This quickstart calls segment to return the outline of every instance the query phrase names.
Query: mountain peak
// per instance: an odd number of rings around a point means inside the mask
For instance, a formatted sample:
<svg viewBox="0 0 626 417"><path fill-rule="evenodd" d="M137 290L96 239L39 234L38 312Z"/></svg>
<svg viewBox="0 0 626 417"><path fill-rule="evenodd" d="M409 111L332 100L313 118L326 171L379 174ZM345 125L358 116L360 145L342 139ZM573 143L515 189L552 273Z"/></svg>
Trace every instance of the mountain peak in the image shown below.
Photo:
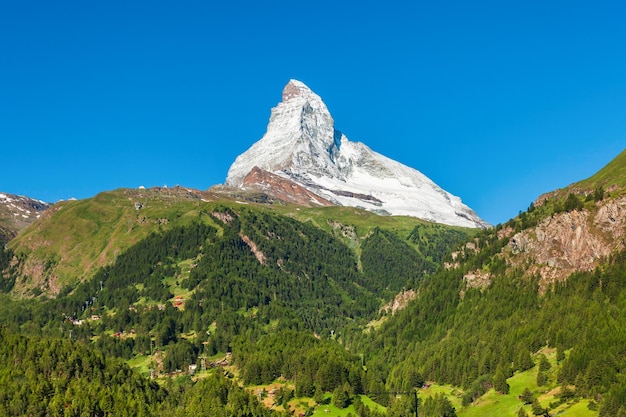
<svg viewBox="0 0 626 417"><path fill-rule="evenodd" d="M289 180L322 198L337 205L352 206L387 215L407 215L435 222L458 226L483 228L489 226L458 198L442 189L420 172L375 152L362 143L352 142L334 127L334 120L321 98L302 82L291 79L283 89L281 102L272 111L265 135L245 152L237 157L229 170L225 185L246 189L252 186L245 178L255 167Z"/></svg>
<svg viewBox="0 0 626 417"><path fill-rule="evenodd" d="M282 101L285 102L289 100L294 97L301 96L307 96L314 95L313 91L307 86L303 82L293 79L291 79L286 85L283 90L282 97Z"/></svg>

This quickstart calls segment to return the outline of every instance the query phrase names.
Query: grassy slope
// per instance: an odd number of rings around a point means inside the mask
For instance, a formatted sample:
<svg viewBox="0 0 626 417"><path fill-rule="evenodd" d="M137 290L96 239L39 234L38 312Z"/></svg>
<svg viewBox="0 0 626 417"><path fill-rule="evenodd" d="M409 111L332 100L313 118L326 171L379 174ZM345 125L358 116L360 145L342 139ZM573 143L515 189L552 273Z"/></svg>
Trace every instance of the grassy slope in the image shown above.
<svg viewBox="0 0 626 417"><path fill-rule="evenodd" d="M152 232L176 225L187 224L200 218L220 229L207 214L217 206L244 207L241 203L224 199L208 201L183 189L121 189L102 193L90 199L57 203L48 214L25 230L9 244L16 253L28 256L27 268L25 272L29 279L16 285L14 294L26 295L35 285L53 293L65 285L74 285L81 280L90 277L99 267L111 263L116 256ZM265 205L246 203L245 207L272 211L303 221L309 221L318 227L340 238L358 253L360 239L364 238L375 226L390 230L405 239L417 224L430 225L416 218L382 216L350 207L304 208L288 205ZM357 236L346 235L331 226L332 221L345 225L353 226ZM139 211L135 207L136 202L143 204Z"/></svg>
<svg viewBox="0 0 626 417"><path fill-rule="evenodd" d="M561 390L555 381L557 364L556 363L554 350L546 350L545 353L552 366L548 372L549 380L547 385L539 387L536 382L538 368L537 366L527 371L517 373L507 380L510 387L510 394L504 395L496 392L492 389L471 405L465 408L460 405L459 396L449 392L445 392L455 405L458 417L486 417L517 416L518 408L523 407L529 416L533 416L530 405L523 405L519 398L525 388L531 390L544 408L548 408L550 404L558 401L557 393ZM567 417L594 417L598 415L597 411L588 410L589 399L584 399L579 401L564 403L550 411L551 415L557 415ZM421 395L432 395L425 392Z"/></svg>
<svg viewBox="0 0 626 417"><path fill-rule="evenodd" d="M626 189L626 150L624 150L603 168L591 177L578 183L578 185L588 190L592 190L600 186L604 187L606 189L612 185L617 186L622 190Z"/></svg>
<svg viewBox="0 0 626 417"><path fill-rule="evenodd" d="M91 199L58 203L48 214L28 228L10 242L10 246L15 252L29 257L29 269L25 272L38 284L35 271L37 265L43 266L47 279L53 280L52 286L59 288L65 285L71 285L91 275L99 267L113 261L117 255L152 232L170 224L185 224L198 217L201 200L189 200L179 199L175 201L161 190L127 190L123 189L99 194ZM143 204L142 210L137 210L134 204L137 200ZM202 221L210 221L209 217L205 216ZM16 292L20 293L19 286Z"/></svg>

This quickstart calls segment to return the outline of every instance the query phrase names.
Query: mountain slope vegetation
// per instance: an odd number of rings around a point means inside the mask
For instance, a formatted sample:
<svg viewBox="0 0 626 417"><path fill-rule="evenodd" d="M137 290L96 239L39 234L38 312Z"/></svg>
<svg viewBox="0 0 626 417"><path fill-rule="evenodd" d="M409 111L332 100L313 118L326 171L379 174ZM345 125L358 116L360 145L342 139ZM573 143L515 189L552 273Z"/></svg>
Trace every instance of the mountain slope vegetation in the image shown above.
<svg viewBox="0 0 626 417"><path fill-rule="evenodd" d="M470 408L489 388L507 394L506 378L534 367L538 352L544 349L556 350L556 366L549 380L546 374L541 385L551 384L570 397L588 398L599 402L599 416L625 415L626 387L624 337L626 326L626 254L621 237L624 232L623 213L618 209L623 203L623 153L603 171L601 183L594 181L571 185L565 190L542 197L525 212L505 224L482 232L446 259L446 266L422 280L417 286L415 300L373 332L356 341L354 349L365 353L366 361L386 377L386 384L390 390L416 389L423 380L455 385L462 389L462 405ZM586 262L575 264L577 249ZM575 243L576 236L586 236L579 248ZM565 223L567 232L551 226ZM596 252L586 252L586 246L596 246ZM605 224L604 216L607 212L612 214ZM418 382L417 386L407 385L410 380ZM544 413L550 413L550 407L544 407Z"/></svg>
<svg viewBox="0 0 626 417"><path fill-rule="evenodd" d="M404 218L382 217L349 207L305 208L281 204L244 203L186 190L116 190L82 202L71 202L56 208L18 236L0 255L3 279L0 307L1 336L7 341L0 374L9 389L0 402L7 415L35 414L46 408L28 410L30 398L77 412L106 415L107 396L126 395L137 415L186 415L210 412L214 415L322 415L324 408L341 415L397 417L415 413L414 393L420 392L419 416L496 415L516 409L517 415L545 415L626 416L626 251L624 245L626 222L622 154L596 177L540 197L514 219L490 229L476 232ZM411 294L402 309L381 309L396 293ZM90 393L75 383L112 385ZM51 361L28 352L51 350L57 357ZM54 378L66 376L68 363L74 376L63 385ZM33 279L34 265L42 265L40 279ZM64 253L69 241L82 249ZM127 385L114 377L131 373ZM53 375L49 386L37 376ZM131 402L143 397L143 408ZM69 401L80 393L81 401Z"/></svg>
<svg viewBox="0 0 626 417"><path fill-rule="evenodd" d="M6 298L0 313L3 322L9 323L7 331L33 338L61 338L90 347L104 356L151 364L141 373L167 379L192 365L216 356L233 355L222 364L233 368L243 382L268 383L279 377L287 382L283 392L303 396L340 389L354 397L371 386L383 389L382 381L368 379L359 357L349 353L337 343L377 316L379 307L398 291L420 280L425 271L432 271L453 242L462 240L470 231L436 225L409 218L384 218L352 208L330 208L329 212L279 206L269 208L223 200L174 202L156 192L157 198L143 201L138 209L125 189L84 202L70 202L34 226L41 234L29 230L2 253L5 290L24 283L28 276L8 275L8 271L23 271L30 257L48 256L61 246L43 245L29 253L26 243L63 233L77 212L80 218L67 237L83 246L85 260L97 265L93 252L84 249L102 244L103 235L109 240L102 251L115 251L112 261L97 268L89 278L87 269L82 276L66 280L54 298L22 299ZM370 259L384 258L393 267L393 274L383 274ZM72 271L73 265L61 256L48 271ZM148 415L161 407L173 407L177 404L156 402L155 408L141 411ZM442 236L441 242L419 240L415 236ZM183 393L194 392L200 381L184 386ZM131 214L139 224L127 228ZM284 350L277 368L277 349ZM106 260L110 255L103 252L97 258Z"/></svg>

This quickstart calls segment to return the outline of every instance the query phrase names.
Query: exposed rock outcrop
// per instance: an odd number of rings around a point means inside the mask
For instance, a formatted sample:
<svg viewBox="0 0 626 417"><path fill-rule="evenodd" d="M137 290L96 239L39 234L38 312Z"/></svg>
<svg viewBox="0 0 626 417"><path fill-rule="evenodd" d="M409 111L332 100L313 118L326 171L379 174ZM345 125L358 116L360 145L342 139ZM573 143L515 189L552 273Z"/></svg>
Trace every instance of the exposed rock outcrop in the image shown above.
<svg viewBox="0 0 626 417"><path fill-rule="evenodd" d="M321 197L298 184L288 179L284 178L265 170L255 167L245 176L241 188L248 190L260 191L276 199L284 202L293 203L304 206L331 206L335 204Z"/></svg>
<svg viewBox="0 0 626 417"><path fill-rule="evenodd" d="M624 238L626 223L626 196L616 199L597 202L594 210L577 210L556 214L545 219L536 226L513 235L508 245L509 263L514 266L531 265L527 270L529 274L539 274L541 278L541 287L545 288L550 283L563 280L576 271L591 271L613 253L624 248Z"/></svg>

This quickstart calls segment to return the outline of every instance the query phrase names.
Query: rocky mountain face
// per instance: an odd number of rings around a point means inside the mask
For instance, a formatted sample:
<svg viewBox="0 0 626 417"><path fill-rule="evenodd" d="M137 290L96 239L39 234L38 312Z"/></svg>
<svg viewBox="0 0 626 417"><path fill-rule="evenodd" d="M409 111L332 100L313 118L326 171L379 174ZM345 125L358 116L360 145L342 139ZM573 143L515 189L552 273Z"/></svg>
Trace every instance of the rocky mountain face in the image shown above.
<svg viewBox="0 0 626 417"><path fill-rule="evenodd" d="M599 201L589 208L556 214L546 218L537 225L513 235L507 248L511 265L530 264L528 273L540 275L543 286L563 280L576 271L592 271L612 254L624 249L624 238L626 227L626 196Z"/></svg>
<svg viewBox="0 0 626 417"><path fill-rule="evenodd" d="M626 189L623 172L626 165L626 150L596 175L588 179L540 196L527 211L492 231L493 236L490 240L501 247L493 258L502 261L506 268L524 271L525 276L539 276L539 287L542 292L553 283L563 281L576 272L588 272L605 264L610 257L626 249ZM484 267L465 273L464 279L469 287L483 288L489 285L502 271L498 268L491 269ZM461 259L468 253L483 250L485 246L495 244L477 241L468 242L460 253L452 255ZM453 262L448 268L460 267L458 262Z"/></svg>
<svg viewBox="0 0 626 417"><path fill-rule="evenodd" d="M362 143L351 141L334 127L334 120L322 99L301 82L292 79L283 89L282 102L273 108L265 136L244 153L238 156L230 168L226 181L227 186L250 190L261 190L273 194L275 190L267 181L256 182L253 178L264 177L281 178L294 184L291 188L298 193L305 190L313 194L298 194L297 200L306 200L307 205L324 205L328 202L337 205L358 207L381 214L413 216L430 221L457 226L483 228L489 226L458 198L442 189L420 172L375 152ZM284 194L285 185L282 181L282 190L279 194Z"/></svg>
<svg viewBox="0 0 626 417"><path fill-rule="evenodd" d="M49 203L23 196L19 196L6 193L0 193L0 243L5 242L16 236L18 232L34 222L41 214L45 210L50 207Z"/></svg>
<svg viewBox="0 0 626 417"><path fill-rule="evenodd" d="M301 185L265 170L263 170L255 166L244 178L242 184L242 188L259 189L265 191L281 201L291 202L299 205L308 206L333 206L334 204L310 191Z"/></svg>

